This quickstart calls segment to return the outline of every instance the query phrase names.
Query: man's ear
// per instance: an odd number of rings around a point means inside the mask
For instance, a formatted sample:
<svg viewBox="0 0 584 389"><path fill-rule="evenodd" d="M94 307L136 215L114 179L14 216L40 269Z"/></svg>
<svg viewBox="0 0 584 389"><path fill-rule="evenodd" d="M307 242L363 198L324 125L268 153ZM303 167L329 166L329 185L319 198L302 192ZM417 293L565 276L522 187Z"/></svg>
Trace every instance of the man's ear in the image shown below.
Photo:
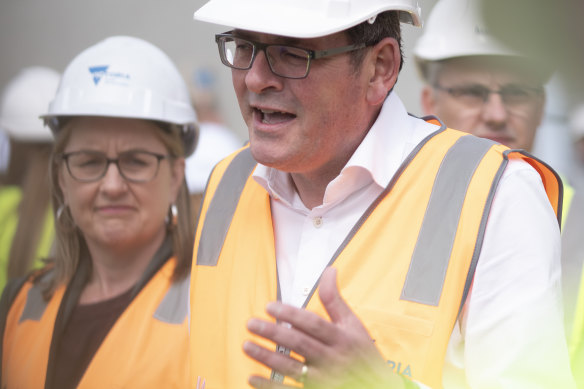
<svg viewBox="0 0 584 389"><path fill-rule="evenodd" d="M371 75L368 86L367 95L367 100L370 105L379 105L383 103L388 93L394 86L397 81L400 67L401 55L399 45L396 39L387 37L383 39L373 47L368 57L371 62L372 68Z"/></svg>
<svg viewBox="0 0 584 389"><path fill-rule="evenodd" d="M425 85L422 90L421 95L421 104L422 110L424 115L436 115L436 98L434 89L428 85Z"/></svg>

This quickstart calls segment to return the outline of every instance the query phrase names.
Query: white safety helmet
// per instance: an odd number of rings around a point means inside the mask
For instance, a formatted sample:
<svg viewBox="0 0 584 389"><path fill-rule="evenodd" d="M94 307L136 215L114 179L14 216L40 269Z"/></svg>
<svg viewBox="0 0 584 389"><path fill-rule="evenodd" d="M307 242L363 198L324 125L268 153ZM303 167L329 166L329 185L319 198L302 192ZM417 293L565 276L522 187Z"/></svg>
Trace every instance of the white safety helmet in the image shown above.
<svg viewBox="0 0 584 389"><path fill-rule="evenodd" d="M427 78L427 63L460 57L475 56L504 56L522 58L522 54L506 46L492 35L482 17L481 0L439 0L432 10L424 26L423 34L417 41L413 51L417 66L423 78Z"/></svg>
<svg viewBox="0 0 584 389"><path fill-rule="evenodd" d="M316 38L342 31L375 17L382 12L391 10L400 11L400 21L418 26L422 26L421 9L418 0L244 0L211 0L194 13L194 18L198 20L226 26L233 28L289 37L302 38Z"/></svg>
<svg viewBox="0 0 584 389"><path fill-rule="evenodd" d="M114 36L106 39L88 48L75 57L66 68L54 99L49 106L48 112L43 116L53 131L57 132L60 128L60 120L65 117L82 116L98 116L153 120L171 124L180 129L186 156L193 152L196 145L198 134L197 118L192 105L187 85L174 64L164 52L150 43L137 38L125 36Z"/></svg>
<svg viewBox="0 0 584 389"><path fill-rule="evenodd" d="M49 142L53 140L50 130L45 127L40 117L46 110L57 89L61 75L56 71L47 67L37 66L23 68L7 85L3 91L0 104L0 129L6 132L10 138L20 141L29 142Z"/></svg>

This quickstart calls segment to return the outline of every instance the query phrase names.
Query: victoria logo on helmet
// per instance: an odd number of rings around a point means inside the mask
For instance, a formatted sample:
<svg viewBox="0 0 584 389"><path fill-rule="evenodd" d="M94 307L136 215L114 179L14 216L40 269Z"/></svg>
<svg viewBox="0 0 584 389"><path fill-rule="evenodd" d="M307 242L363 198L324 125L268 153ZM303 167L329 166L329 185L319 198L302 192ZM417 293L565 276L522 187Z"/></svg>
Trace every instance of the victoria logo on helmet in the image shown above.
<svg viewBox="0 0 584 389"><path fill-rule="evenodd" d="M106 66L97 66L89 67L89 70L93 77L93 80L96 86L99 83L102 78L106 73L109 66L110 65Z"/></svg>
<svg viewBox="0 0 584 389"><path fill-rule="evenodd" d="M93 81L97 86L103 78L108 83L119 84L127 84L127 82L130 78L130 75L125 73L108 71L110 65L101 65L97 66L93 66L89 67L89 71L93 77Z"/></svg>

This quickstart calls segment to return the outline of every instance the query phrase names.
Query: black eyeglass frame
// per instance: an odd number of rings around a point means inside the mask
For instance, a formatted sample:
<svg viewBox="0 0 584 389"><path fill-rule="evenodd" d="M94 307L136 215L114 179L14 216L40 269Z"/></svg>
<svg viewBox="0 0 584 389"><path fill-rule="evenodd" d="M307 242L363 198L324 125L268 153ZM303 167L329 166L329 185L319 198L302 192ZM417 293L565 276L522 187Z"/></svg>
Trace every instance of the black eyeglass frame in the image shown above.
<svg viewBox="0 0 584 389"><path fill-rule="evenodd" d="M64 161L70 176L77 181L89 183L90 182L95 182L101 179L106 175L109 168L109 165L113 163L117 168L120 175L127 181L135 183L144 183L152 181L157 175L160 166L160 162L164 159L169 159L173 157L170 155L164 155L144 150L135 150L123 152L116 158L109 158L102 153L96 151L80 150L67 153L62 153L59 158ZM127 177L124 173L119 164L120 156L124 154L129 154L132 153L141 153L151 155L157 158L157 162L156 169L151 178L144 180L138 180ZM81 154L92 154L105 157L106 163L105 167L100 175L95 178L89 179L81 179L75 176L72 172L69 163L69 158L73 155L78 155Z"/></svg>
<svg viewBox="0 0 584 389"><path fill-rule="evenodd" d="M366 43L359 43L346 46L320 50L313 50L290 45L276 44L268 44L255 41L235 35L231 32L220 33L215 35L215 40L218 46L221 62L228 67L239 70L249 70L252 66L259 52L263 51L271 71L276 75L284 78L295 79L303 79L308 76L312 60L323 58L359 50L368 46ZM274 70L270 58L267 54L266 49L271 46L287 47L307 52L307 62L305 74L303 76L295 77L280 74ZM249 65L246 67L237 67L230 63L225 57L225 38L237 39L251 43L253 50Z"/></svg>
<svg viewBox="0 0 584 389"><path fill-rule="evenodd" d="M457 97L456 91L468 90L472 88L468 87L469 88L460 87L445 87L439 84L434 84L433 87L438 90L446 92L452 96ZM481 102L485 103L487 102L491 94L499 94L504 102L506 102L503 96L504 88L499 90L492 90L483 86L479 86L486 91ZM526 86L522 85L520 88L527 91L533 92L537 95L541 95L544 91L543 87Z"/></svg>

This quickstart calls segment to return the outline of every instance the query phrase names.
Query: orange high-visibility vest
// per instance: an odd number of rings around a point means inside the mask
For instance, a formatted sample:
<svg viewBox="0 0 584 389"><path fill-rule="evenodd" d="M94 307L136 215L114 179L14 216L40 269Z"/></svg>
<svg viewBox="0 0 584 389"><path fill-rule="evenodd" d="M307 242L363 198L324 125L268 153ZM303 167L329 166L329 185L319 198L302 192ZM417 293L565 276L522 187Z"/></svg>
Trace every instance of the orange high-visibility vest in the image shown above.
<svg viewBox="0 0 584 389"><path fill-rule="evenodd" d="M155 273L120 316L103 341L86 370L79 384L79 389L100 388L187 388L190 379L188 357L188 297L189 277L173 284L172 277L176 262L172 257ZM2 388L44 389L55 324L66 290L65 286L59 287L48 302L43 299L39 285L28 280L24 285L13 302L8 314L3 342Z"/></svg>
<svg viewBox="0 0 584 389"><path fill-rule="evenodd" d="M479 255L492 199L503 171L510 158L519 158L528 162L540 173L551 203L559 219L561 212L561 182L555 172L544 164L520 151L512 151L491 141L442 127L418 145L402 165L388 186L363 215L330 262L338 271L338 284L341 294L365 325L388 364L396 372L435 388L441 388L445 351L455 323L470 287ZM246 321L253 316L270 320L264 309L268 302L277 300L279 292L269 194L251 177L255 165L249 149L245 148L218 164L210 179L196 233L194 261L191 278L191 350L193 382L205 380L206 389L247 387L247 379L252 373L270 378L272 371L243 354L242 344L249 339L275 350L277 346L246 331ZM316 285L308 298L305 308L327 318L326 313L317 296ZM286 378L284 382L293 385L293 380Z"/></svg>

